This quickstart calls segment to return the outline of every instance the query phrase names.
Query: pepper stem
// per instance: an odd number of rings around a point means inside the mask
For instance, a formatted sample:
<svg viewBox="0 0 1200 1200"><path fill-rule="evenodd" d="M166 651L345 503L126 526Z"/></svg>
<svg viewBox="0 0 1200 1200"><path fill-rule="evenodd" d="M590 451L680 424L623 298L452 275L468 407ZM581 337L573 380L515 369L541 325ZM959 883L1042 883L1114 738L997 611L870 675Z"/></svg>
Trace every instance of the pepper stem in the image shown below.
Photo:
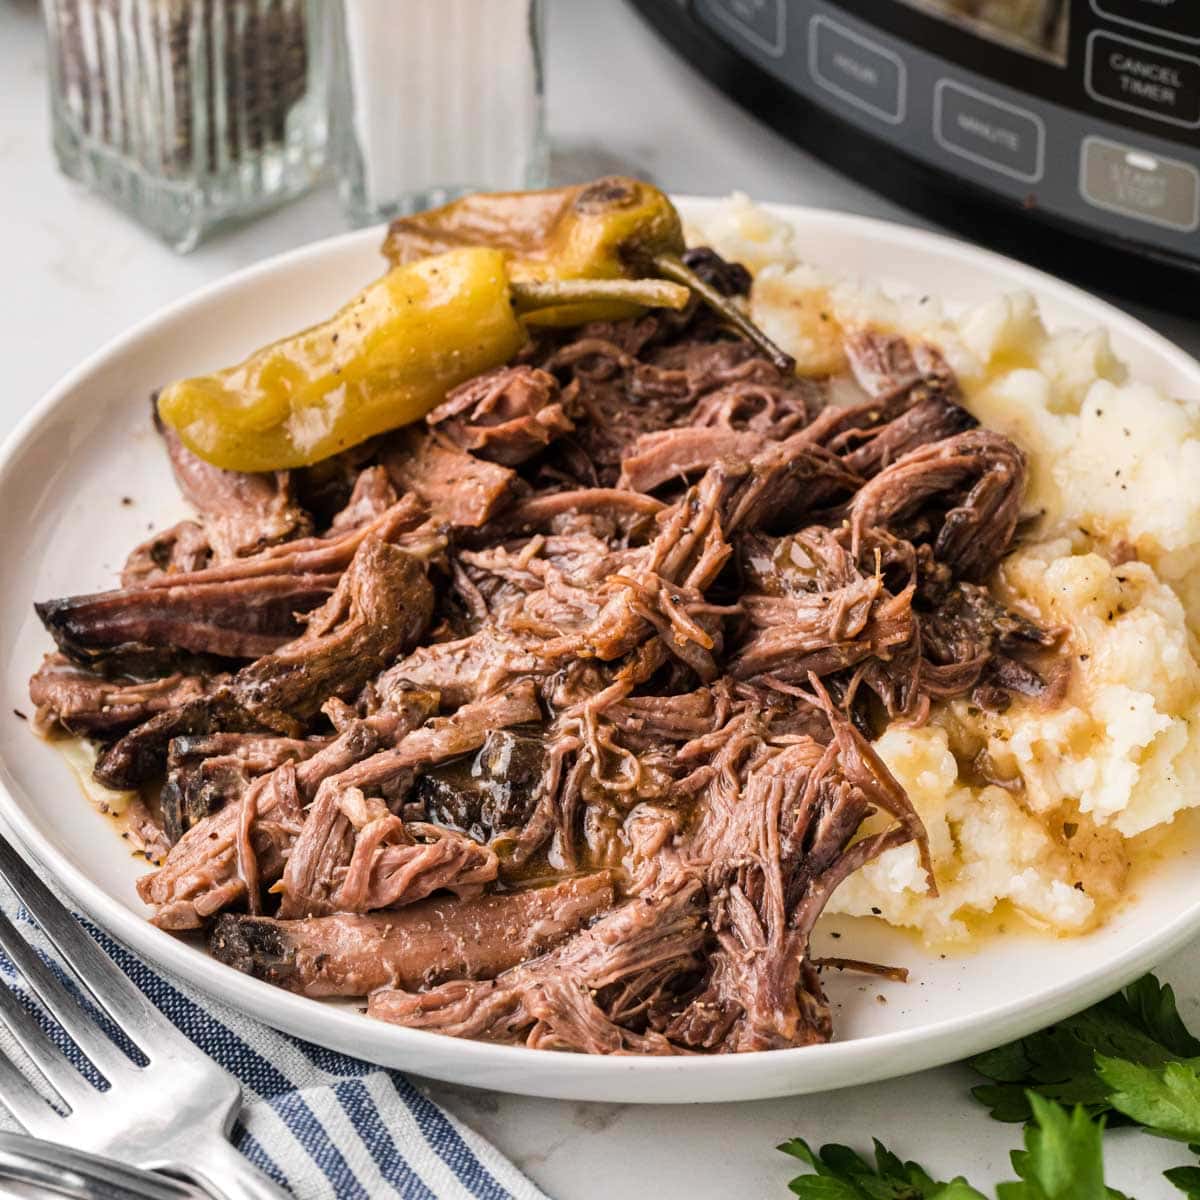
<svg viewBox="0 0 1200 1200"><path fill-rule="evenodd" d="M584 278L540 281L512 281L510 288L515 306L521 311L525 311L601 301L630 303L649 308L683 309L690 298L688 287L661 279L604 279Z"/></svg>
<svg viewBox="0 0 1200 1200"><path fill-rule="evenodd" d="M728 298L709 284L674 254L664 253L655 256L651 261L654 268L663 276L694 291L705 303L751 341L786 375L795 371L795 360L779 347Z"/></svg>

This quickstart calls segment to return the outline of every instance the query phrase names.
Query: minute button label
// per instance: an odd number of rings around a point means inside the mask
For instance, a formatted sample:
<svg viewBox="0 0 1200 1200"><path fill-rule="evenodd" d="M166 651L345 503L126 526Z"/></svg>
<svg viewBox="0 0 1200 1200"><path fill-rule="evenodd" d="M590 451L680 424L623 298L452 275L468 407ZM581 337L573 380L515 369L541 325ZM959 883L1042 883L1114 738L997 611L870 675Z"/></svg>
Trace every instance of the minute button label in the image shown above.
<svg viewBox="0 0 1200 1200"><path fill-rule="evenodd" d="M1200 60L1108 33L1094 32L1088 39L1087 88L1092 97L1102 103L1143 114L1164 122L1189 127L1200 127Z"/></svg>
<svg viewBox="0 0 1200 1200"><path fill-rule="evenodd" d="M1042 120L1033 113L954 81L943 78L936 85L934 99L934 135L941 146L952 153L983 166L1026 182L1037 182L1042 177L1045 134Z"/></svg>

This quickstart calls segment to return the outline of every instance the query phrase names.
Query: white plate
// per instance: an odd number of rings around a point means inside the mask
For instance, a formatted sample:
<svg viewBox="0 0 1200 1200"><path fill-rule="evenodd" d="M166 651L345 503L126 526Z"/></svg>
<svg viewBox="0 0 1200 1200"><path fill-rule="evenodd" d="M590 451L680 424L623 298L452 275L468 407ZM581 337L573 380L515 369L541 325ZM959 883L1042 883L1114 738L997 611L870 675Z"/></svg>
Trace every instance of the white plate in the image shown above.
<svg viewBox="0 0 1200 1200"><path fill-rule="evenodd" d="M150 426L147 396L163 381L212 367L327 314L380 270L378 229L338 237L276 258L199 292L132 330L73 371L29 415L0 452L0 562L5 563L0 609L0 810L12 828L84 910L147 959L265 1022L329 1047L435 1078L538 1096L625 1102L724 1101L813 1092L907 1073L978 1052L1084 1007L1135 978L1200 932L1200 875L1183 853L1165 862L1103 931L1062 942L1025 934L992 939L972 955L942 958L876 923L835 919L840 953L910 966L913 982L901 986L853 976L831 977L838 1040L829 1045L779 1052L708 1058L650 1059L583 1057L460 1041L371 1021L350 1005L318 1003L271 987L211 961L201 949L149 926L133 883L142 868L106 820L88 805L62 759L11 713L29 709L25 683L50 642L32 612L32 601L108 587L131 545L184 514L167 461ZM795 224L810 260L835 271L895 279L955 301L974 301L1014 287L1033 290L1050 324L1105 325L1135 373L1176 395L1200 398L1200 364L1136 321L1094 298L1017 263L948 239L891 224L815 210L779 207L773 210ZM712 201L680 201L685 214L701 212Z"/></svg>

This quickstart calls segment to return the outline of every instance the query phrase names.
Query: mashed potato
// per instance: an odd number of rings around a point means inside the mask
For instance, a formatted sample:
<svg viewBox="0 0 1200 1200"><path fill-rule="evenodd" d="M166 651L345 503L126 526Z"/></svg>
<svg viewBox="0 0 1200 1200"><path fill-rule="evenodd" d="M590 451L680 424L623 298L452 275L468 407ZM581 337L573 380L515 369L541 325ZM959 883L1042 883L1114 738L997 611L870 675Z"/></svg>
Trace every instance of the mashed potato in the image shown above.
<svg viewBox="0 0 1200 1200"><path fill-rule="evenodd" d="M828 911L881 917L936 942L966 938L977 919L1005 903L1039 926L1063 933L1080 933L1100 921L1122 895L1133 839L1164 826L1183 810L1200 804L1200 403L1175 400L1129 377L1103 330L1047 332L1032 296L1014 293L953 315L932 299L896 299L858 281L830 279L802 261L802 249L788 225L735 196L691 235L754 270L753 314L766 331L796 357L802 372L823 375L844 369L841 343L846 331L870 325L936 343L959 375L967 406L982 422L1011 436L1030 456L1026 511L1040 516L1030 537L1002 566L995 584L1008 603L1048 626L1061 626L1072 670L1064 701L1049 712L1019 701L1002 714L985 713L964 700L939 707L923 728L890 727L876 745L927 824L939 896L930 898L914 846L899 847L863 869L836 892Z"/></svg>

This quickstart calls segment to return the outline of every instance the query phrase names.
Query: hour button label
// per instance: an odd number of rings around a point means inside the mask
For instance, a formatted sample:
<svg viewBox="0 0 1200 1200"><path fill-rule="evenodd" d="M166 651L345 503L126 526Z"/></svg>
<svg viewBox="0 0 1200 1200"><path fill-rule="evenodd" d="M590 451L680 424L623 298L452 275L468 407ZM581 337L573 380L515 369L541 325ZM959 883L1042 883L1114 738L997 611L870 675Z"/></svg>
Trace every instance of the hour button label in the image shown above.
<svg viewBox="0 0 1200 1200"><path fill-rule="evenodd" d="M1200 127L1200 59L1176 53L1112 34L1095 32L1089 36L1086 75L1087 88L1092 97L1102 103L1143 114L1164 122L1189 127Z"/></svg>
<svg viewBox="0 0 1200 1200"><path fill-rule="evenodd" d="M904 63L894 51L822 15L812 17L809 29L809 65L812 76L818 84L853 106L889 123L896 124L902 121L905 109L906 71Z"/></svg>

